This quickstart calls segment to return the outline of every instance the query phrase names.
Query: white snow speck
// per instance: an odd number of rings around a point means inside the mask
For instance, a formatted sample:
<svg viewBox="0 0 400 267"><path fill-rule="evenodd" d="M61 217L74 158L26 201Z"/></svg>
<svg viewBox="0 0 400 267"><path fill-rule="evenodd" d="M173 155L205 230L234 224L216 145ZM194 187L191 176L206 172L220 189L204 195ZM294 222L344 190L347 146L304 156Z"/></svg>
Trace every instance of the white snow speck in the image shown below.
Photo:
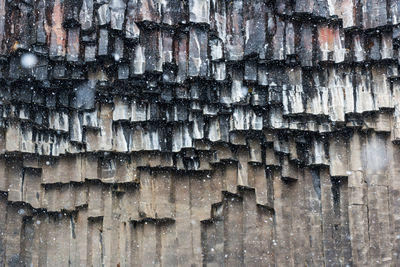
<svg viewBox="0 0 400 267"><path fill-rule="evenodd" d="M113 54L114 58L115 61L119 61L120 59L120 55L116 53Z"/></svg>
<svg viewBox="0 0 400 267"><path fill-rule="evenodd" d="M19 215L24 215L25 214L25 210L23 209L19 209L18 212Z"/></svg>
<svg viewBox="0 0 400 267"><path fill-rule="evenodd" d="M35 55L31 53L26 53L21 56L21 64L23 68L32 68L37 64L38 60L36 56L37 55Z"/></svg>

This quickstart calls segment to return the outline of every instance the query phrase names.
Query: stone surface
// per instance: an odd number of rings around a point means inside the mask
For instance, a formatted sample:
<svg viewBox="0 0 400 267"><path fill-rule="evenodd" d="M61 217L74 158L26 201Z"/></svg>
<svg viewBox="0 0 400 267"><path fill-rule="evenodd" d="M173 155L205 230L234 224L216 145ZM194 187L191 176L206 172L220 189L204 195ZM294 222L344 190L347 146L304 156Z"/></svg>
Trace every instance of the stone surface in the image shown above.
<svg viewBox="0 0 400 267"><path fill-rule="evenodd" d="M294 1L226 0L0 0L0 267L35 266L400 266L400 167L400 85L398 72L400 49L400 1L355 0L300 0Z"/></svg>

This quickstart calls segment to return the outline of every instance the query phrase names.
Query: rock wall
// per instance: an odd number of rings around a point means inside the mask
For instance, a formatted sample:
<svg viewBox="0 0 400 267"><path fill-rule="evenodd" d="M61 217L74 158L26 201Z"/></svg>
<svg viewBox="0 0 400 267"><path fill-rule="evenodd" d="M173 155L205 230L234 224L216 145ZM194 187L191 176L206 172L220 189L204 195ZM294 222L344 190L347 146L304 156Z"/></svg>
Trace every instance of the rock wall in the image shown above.
<svg viewBox="0 0 400 267"><path fill-rule="evenodd" d="M0 266L341 266L400 266L400 81L398 72L400 35L400 0L352 0L233 0L0 0Z"/></svg>

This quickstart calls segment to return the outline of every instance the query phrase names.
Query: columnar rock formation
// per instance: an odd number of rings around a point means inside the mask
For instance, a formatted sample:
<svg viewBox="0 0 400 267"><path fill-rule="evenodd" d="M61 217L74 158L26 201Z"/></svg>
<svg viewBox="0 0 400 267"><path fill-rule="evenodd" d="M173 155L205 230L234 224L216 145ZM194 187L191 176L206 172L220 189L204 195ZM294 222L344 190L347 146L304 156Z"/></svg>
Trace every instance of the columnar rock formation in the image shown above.
<svg viewBox="0 0 400 267"><path fill-rule="evenodd" d="M400 132L400 81L398 72L400 35L400 0L352 0L180 0L0 0L0 266L324 266L400 266Z"/></svg>

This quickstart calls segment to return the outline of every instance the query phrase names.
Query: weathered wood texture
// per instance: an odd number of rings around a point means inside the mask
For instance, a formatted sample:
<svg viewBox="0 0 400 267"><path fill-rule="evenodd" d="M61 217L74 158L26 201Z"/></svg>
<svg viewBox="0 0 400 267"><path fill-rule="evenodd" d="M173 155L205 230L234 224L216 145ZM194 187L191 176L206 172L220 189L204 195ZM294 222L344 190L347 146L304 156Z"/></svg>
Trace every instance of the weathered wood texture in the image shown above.
<svg viewBox="0 0 400 267"><path fill-rule="evenodd" d="M299 0L295 1L233 0L0 0L0 266L358 266L400 266L400 81L398 72L400 48L400 2L396 0Z"/></svg>

